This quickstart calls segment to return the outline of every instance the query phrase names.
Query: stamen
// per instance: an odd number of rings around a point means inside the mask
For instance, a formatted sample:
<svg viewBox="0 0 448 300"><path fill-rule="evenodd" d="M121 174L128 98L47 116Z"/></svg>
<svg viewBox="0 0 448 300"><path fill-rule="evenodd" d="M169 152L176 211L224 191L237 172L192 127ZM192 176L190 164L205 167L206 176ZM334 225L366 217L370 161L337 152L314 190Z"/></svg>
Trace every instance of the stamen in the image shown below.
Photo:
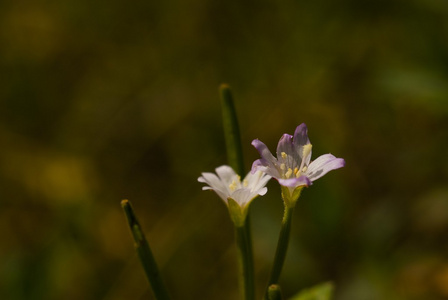
<svg viewBox="0 0 448 300"><path fill-rule="evenodd" d="M286 159L288 155L284 152L281 152L281 155L283 159Z"/></svg>
<svg viewBox="0 0 448 300"><path fill-rule="evenodd" d="M288 168L288 170L285 174L285 176L287 179L290 178L291 174L292 176L293 170L290 168Z"/></svg>
<svg viewBox="0 0 448 300"><path fill-rule="evenodd" d="M294 175L298 175L296 174L300 171L299 170L296 166L294 170Z"/></svg>
<svg viewBox="0 0 448 300"><path fill-rule="evenodd" d="M301 170L305 170L303 169L306 167L308 166L305 166L305 162L306 158L311 154L312 146L312 144L308 144L303 146L302 155L302 161L299 169Z"/></svg>
<svg viewBox="0 0 448 300"><path fill-rule="evenodd" d="M312 144L308 144L303 146L303 150L302 155L303 159L307 157L308 157L308 156L311 152L312 148Z"/></svg>
<svg viewBox="0 0 448 300"><path fill-rule="evenodd" d="M237 187L236 181L234 179L231 184L230 183L229 188L232 192L235 191L235 190Z"/></svg>
<svg viewBox="0 0 448 300"><path fill-rule="evenodd" d="M286 166L283 162L280 166L281 171L282 170L285 170L286 168Z"/></svg>
<svg viewBox="0 0 448 300"><path fill-rule="evenodd" d="M302 172L306 172L307 170L307 166L304 166L302 170Z"/></svg>
<svg viewBox="0 0 448 300"><path fill-rule="evenodd" d="M243 186L246 187L248 186L248 181L249 180L245 179L243 181Z"/></svg>

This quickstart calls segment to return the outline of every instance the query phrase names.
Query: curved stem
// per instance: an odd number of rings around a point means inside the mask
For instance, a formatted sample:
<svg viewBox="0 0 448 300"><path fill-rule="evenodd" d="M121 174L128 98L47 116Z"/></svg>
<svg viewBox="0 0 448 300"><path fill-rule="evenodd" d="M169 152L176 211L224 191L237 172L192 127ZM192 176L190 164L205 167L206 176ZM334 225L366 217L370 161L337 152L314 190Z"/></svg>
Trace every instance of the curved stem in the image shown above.
<svg viewBox="0 0 448 300"><path fill-rule="evenodd" d="M137 219L134 212L133 208L128 200L123 200L121 204L124 211L135 242L135 247L144 270L147 278L151 286L154 295L157 300L168 300L170 299L169 295L160 275L157 265L145 236Z"/></svg>

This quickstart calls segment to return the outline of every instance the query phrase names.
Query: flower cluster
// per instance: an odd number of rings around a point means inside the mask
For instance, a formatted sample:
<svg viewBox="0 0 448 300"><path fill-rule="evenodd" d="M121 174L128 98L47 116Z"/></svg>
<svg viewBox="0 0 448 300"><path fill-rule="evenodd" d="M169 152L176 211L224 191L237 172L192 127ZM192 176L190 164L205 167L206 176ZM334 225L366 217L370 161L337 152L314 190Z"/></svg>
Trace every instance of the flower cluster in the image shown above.
<svg viewBox="0 0 448 300"><path fill-rule="evenodd" d="M203 190L213 189L229 206L229 199L233 200L242 208L246 208L253 199L259 195L264 195L267 191L266 184L271 177L275 178L282 187L283 198L286 204L293 205L299 196L302 188L310 185L316 180L320 178L330 171L343 167L345 163L344 159L335 157L331 154L326 154L319 157L315 160L311 162L312 146L308 137L307 128L306 124L303 123L295 129L294 135L284 134L281 138L278 144L276 153L278 157L274 157L266 145L257 139L253 140L252 144L258 151L261 157L253 163L251 172L244 178L243 183L230 166L222 166L216 169L217 175L210 173L204 173L199 177L198 181L208 184L208 186L203 186Z"/></svg>

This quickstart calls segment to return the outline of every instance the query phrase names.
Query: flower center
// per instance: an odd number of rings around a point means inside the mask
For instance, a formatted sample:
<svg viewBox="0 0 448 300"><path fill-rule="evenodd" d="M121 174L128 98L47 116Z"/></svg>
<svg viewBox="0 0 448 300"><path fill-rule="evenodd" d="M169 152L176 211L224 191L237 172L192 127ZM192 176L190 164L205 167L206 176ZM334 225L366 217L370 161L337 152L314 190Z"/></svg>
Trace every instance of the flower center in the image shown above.
<svg viewBox="0 0 448 300"><path fill-rule="evenodd" d="M299 178L301 174L301 172L296 166L293 171L291 168L288 168L287 172L285 172L284 176L287 180L288 179L293 175L295 176L293 177ZM305 168L301 171L305 171L306 169L306 167L303 167Z"/></svg>
<svg viewBox="0 0 448 300"><path fill-rule="evenodd" d="M230 183L229 188L232 192L236 190L237 186L238 186L236 181L234 179L231 184Z"/></svg>
<svg viewBox="0 0 448 300"><path fill-rule="evenodd" d="M287 179L290 178L293 172L291 168L288 168L288 170L284 175Z"/></svg>
<svg viewBox="0 0 448 300"><path fill-rule="evenodd" d="M296 166L293 170L291 167L287 167L286 163L281 163L279 167L283 176L281 177L288 179L292 177L293 176L297 178L301 176L304 171L305 173L307 169L307 165L305 165L306 158L310 155L312 148L312 144L308 144L303 146L302 153L302 160L299 168L297 167ZM281 156L283 160L287 160L288 156L285 152L281 152Z"/></svg>

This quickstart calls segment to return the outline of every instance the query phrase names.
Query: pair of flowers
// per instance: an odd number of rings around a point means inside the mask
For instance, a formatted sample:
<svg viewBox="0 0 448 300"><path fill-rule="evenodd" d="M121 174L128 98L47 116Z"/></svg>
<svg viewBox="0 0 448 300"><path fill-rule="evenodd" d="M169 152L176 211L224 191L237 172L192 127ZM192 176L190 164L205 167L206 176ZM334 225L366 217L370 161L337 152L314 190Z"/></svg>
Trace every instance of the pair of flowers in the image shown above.
<svg viewBox="0 0 448 300"><path fill-rule="evenodd" d="M341 158L337 158L331 154L326 154L319 157L315 160L311 162L311 158L312 146L308 137L306 124L303 123L296 128L294 135L284 134L279 141L277 148L277 157L273 156L265 144L257 139L253 140L252 144L258 151L261 157L253 163L252 168L242 182L239 175L230 167L225 165L221 166L216 169L216 175L212 173L203 173L197 180L208 185L201 188L204 190L214 190L224 201L228 205L229 209L235 208L239 208L242 219L244 220L247 213L250 202L259 195L265 195L267 191L266 184L272 177L276 179L282 187L282 195L286 205L294 205L303 187L311 185L313 181L318 179L330 171L343 167L346 162Z"/></svg>

